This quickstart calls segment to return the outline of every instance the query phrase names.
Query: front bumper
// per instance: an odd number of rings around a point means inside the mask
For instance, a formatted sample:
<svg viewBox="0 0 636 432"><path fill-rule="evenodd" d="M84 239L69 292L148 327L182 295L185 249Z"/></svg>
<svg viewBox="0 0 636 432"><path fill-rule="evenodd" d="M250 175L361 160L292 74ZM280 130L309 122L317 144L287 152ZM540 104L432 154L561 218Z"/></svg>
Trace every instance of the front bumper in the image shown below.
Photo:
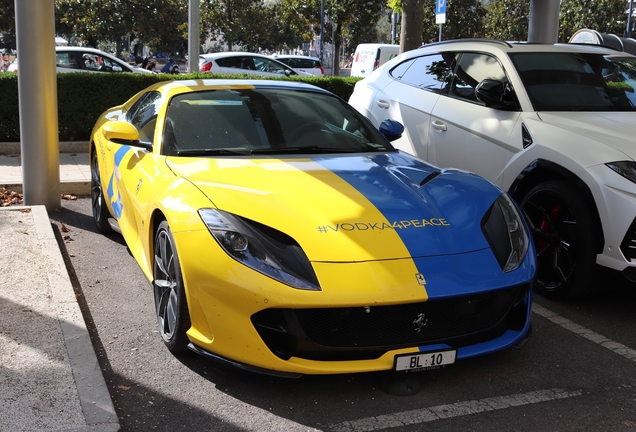
<svg viewBox="0 0 636 432"><path fill-rule="evenodd" d="M457 358L461 359L499 350L521 343L530 328L531 286L534 270L530 259L520 270L503 275L490 250L474 252L474 263L467 256L393 260L356 263L314 263L323 291L305 291L292 288L239 264L222 251L208 233L175 233L179 250L192 326L187 333L195 351L207 357L257 372L285 376L308 374L335 374L392 370L396 355L457 348ZM414 322L421 314L430 320L420 333L414 330ZM427 286L417 284L415 263L426 273ZM340 341L331 338L337 332Z"/></svg>

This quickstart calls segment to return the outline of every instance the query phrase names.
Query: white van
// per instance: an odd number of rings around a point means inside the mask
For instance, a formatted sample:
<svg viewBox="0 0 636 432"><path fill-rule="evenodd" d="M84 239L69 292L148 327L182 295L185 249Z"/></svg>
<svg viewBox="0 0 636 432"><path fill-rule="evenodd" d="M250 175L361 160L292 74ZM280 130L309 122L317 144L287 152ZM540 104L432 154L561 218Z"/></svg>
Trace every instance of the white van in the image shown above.
<svg viewBox="0 0 636 432"><path fill-rule="evenodd" d="M380 66L399 54L399 45L381 44L361 44L357 46L353 59L351 67L351 77L365 77L368 75Z"/></svg>

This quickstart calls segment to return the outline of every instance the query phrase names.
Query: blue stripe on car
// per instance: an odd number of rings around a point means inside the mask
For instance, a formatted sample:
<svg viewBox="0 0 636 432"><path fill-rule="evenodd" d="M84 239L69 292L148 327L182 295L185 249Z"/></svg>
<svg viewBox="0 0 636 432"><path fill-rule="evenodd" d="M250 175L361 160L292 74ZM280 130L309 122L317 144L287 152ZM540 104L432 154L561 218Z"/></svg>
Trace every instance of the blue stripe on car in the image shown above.
<svg viewBox="0 0 636 432"><path fill-rule="evenodd" d="M383 153L339 158L315 158L314 160L349 183L368 199L385 217L389 222L441 218L445 219L450 225L419 228L395 228L396 232L408 250L418 270L426 278L426 290L430 298L448 297L504 287L526 282L532 278L532 270L525 264L520 271L503 273L478 225L483 217L502 191L492 184L473 174L454 170L451 175L442 174L436 179L420 187L422 180L439 169L402 153ZM466 200L467 192L472 192L471 199ZM466 254L457 254L456 250L463 250ZM458 239L463 244L457 245Z"/></svg>

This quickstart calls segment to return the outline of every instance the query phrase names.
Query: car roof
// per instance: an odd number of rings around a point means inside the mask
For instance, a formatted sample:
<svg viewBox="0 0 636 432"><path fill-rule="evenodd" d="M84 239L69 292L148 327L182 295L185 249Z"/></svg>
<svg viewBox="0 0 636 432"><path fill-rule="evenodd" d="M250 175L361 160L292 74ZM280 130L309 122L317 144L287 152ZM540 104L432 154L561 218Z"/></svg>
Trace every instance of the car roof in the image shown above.
<svg viewBox="0 0 636 432"><path fill-rule="evenodd" d="M225 52L219 52L203 54L200 54L200 57L207 58L230 57L245 56L252 56L256 57L269 58L268 56L260 54L248 52L232 51L227 51Z"/></svg>
<svg viewBox="0 0 636 432"><path fill-rule="evenodd" d="M575 44L565 43L547 44L531 43L520 41L506 41L491 39L456 39L452 40L430 43L411 51L416 53L420 50L468 50L483 49L495 51L511 53L520 52L576 52L587 53L614 54L623 53L610 47L588 44Z"/></svg>
<svg viewBox="0 0 636 432"><path fill-rule="evenodd" d="M320 59L319 58L301 55L297 55L278 54L270 56L275 59L286 58L309 59L310 60L320 61Z"/></svg>
<svg viewBox="0 0 636 432"><path fill-rule="evenodd" d="M56 51L76 51L91 52L97 54L105 54L112 55L112 54L105 52L101 50L90 47L70 46L56 46Z"/></svg>
<svg viewBox="0 0 636 432"><path fill-rule="evenodd" d="M328 94L332 93L319 87L310 84L299 82L287 81L250 79L198 79L194 80L181 80L165 81L159 82L149 87L145 91L157 90L164 91L168 91L172 93L177 93L210 89L242 89L251 87L258 88L272 88L311 91Z"/></svg>

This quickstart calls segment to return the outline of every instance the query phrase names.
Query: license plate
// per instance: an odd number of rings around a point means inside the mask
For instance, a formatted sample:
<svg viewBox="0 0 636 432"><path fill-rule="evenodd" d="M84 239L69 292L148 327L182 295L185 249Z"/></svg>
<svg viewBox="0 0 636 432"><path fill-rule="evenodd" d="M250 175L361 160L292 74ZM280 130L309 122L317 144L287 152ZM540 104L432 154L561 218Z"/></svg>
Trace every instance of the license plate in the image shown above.
<svg viewBox="0 0 636 432"><path fill-rule="evenodd" d="M433 352L415 354L411 354L396 356L395 361L395 371L414 371L428 369L454 363L456 358L456 350L449 351Z"/></svg>

